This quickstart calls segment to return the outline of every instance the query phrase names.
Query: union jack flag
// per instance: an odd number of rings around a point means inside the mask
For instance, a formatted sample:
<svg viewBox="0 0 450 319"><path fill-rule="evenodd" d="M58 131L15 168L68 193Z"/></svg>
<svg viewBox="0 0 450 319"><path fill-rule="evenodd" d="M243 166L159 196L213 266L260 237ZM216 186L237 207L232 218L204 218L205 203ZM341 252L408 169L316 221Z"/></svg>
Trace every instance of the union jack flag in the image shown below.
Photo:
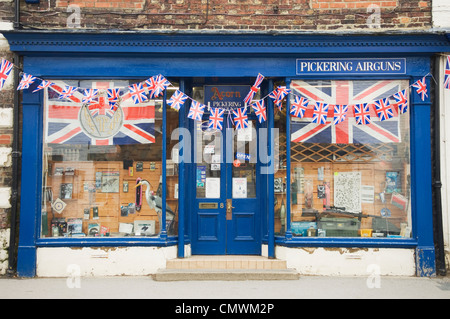
<svg viewBox="0 0 450 319"><path fill-rule="evenodd" d="M0 71L0 90L3 88L6 81L11 72L12 68L13 68L13 64L7 60L3 59L1 60Z"/></svg>
<svg viewBox="0 0 450 319"><path fill-rule="evenodd" d="M258 74L258 75L253 86L251 88L247 96L245 97L244 102L245 103L249 104L252 100L257 91L258 91L261 84L264 78L265 77L261 74Z"/></svg>
<svg viewBox="0 0 450 319"><path fill-rule="evenodd" d="M425 77L420 80L416 81L412 86L417 89L416 90L416 91L421 97L422 101L424 101L427 96L428 98L427 92L427 88L426 81Z"/></svg>
<svg viewBox="0 0 450 319"><path fill-rule="evenodd" d="M333 124L336 125L344 121L346 118L348 110L348 105L335 105L334 108L334 119Z"/></svg>
<svg viewBox="0 0 450 319"><path fill-rule="evenodd" d="M273 100L275 105L281 110L282 104L282 102L285 96L289 94L291 90L286 88L287 87L277 87L277 89L273 90L269 95L269 97Z"/></svg>
<svg viewBox="0 0 450 319"><path fill-rule="evenodd" d="M394 118L384 121L379 121L375 114L374 108L369 108L373 117L371 125L357 125L352 105L373 101L388 97L408 87L409 82L397 80L374 81L296 81L291 82L291 88L295 94L309 99L315 101L322 101L329 104L343 106L348 104L348 111L344 120L338 124L334 126L334 108L328 108L327 122L323 124L312 123L313 110L311 108L306 111L303 118L292 117L291 126L291 140L294 142L317 143L332 143L343 144L360 143L364 144L387 143L396 143L400 142L400 122L397 116L397 110L394 109Z"/></svg>
<svg viewBox="0 0 450 319"><path fill-rule="evenodd" d="M446 67L445 66L444 77L444 86L446 89L450 89L450 56L447 56Z"/></svg>
<svg viewBox="0 0 450 319"><path fill-rule="evenodd" d="M170 86L170 82L163 76L162 75L158 75L150 78L145 81L146 84L149 91L149 94L150 98L155 98L161 95L162 92L169 86Z"/></svg>
<svg viewBox="0 0 450 319"><path fill-rule="evenodd" d="M145 91L141 83L137 83L128 87L130 95L134 103L134 104L138 104L144 102L148 100L147 95L146 97Z"/></svg>
<svg viewBox="0 0 450 319"><path fill-rule="evenodd" d="M313 116L312 121L313 123L324 124L325 124L327 120L328 108L328 104L326 103L320 102L316 102L314 108Z"/></svg>
<svg viewBox="0 0 450 319"><path fill-rule="evenodd" d="M210 111L209 121L208 128L221 130L223 127L223 117L225 110L223 109L215 108L211 108Z"/></svg>
<svg viewBox="0 0 450 319"><path fill-rule="evenodd" d="M291 102L291 107L290 114L296 117L303 118L305 113L308 108L309 102L309 100L303 97L298 97L300 96L295 95L294 100L295 101Z"/></svg>
<svg viewBox="0 0 450 319"><path fill-rule="evenodd" d="M370 111L370 105L367 103L360 103L362 104L358 104L354 105L354 113L357 125L367 125L373 123L371 122Z"/></svg>
<svg viewBox="0 0 450 319"><path fill-rule="evenodd" d="M49 81L43 80L41 82L33 92L34 93L43 89L50 87L50 86L54 84L53 83Z"/></svg>
<svg viewBox="0 0 450 319"><path fill-rule="evenodd" d="M172 109L179 110L182 105L184 105L184 104L187 99L189 97L182 92L178 90L176 90L169 100L168 99L167 104L171 106Z"/></svg>
<svg viewBox="0 0 450 319"><path fill-rule="evenodd" d="M264 99L260 100L251 104L252 107L255 113L258 118L259 122L261 123L267 120L266 109L264 101Z"/></svg>
<svg viewBox="0 0 450 319"><path fill-rule="evenodd" d="M28 89L32 83L36 80L36 77L33 76L28 74L24 73L20 82L17 88L17 90L21 90Z"/></svg>
<svg viewBox="0 0 450 319"><path fill-rule="evenodd" d="M97 103L89 104L88 108L91 114L94 118L98 116L99 115L105 115L109 117L109 118L113 118L114 114L114 113L111 109L109 103L107 102L105 97L99 97ZM83 103L87 103L85 102L83 101Z"/></svg>
<svg viewBox="0 0 450 319"><path fill-rule="evenodd" d="M246 108L237 108L239 109L233 110L234 122L236 129L243 129L248 127L248 120Z"/></svg>
<svg viewBox="0 0 450 319"><path fill-rule="evenodd" d="M98 89L85 89L82 101L84 103L88 103L92 102L97 95L98 93Z"/></svg>
<svg viewBox="0 0 450 319"><path fill-rule="evenodd" d="M197 121L201 121L202 120L203 112L204 114L205 105L193 100L187 117Z"/></svg>
<svg viewBox="0 0 450 319"><path fill-rule="evenodd" d="M112 119L107 119L106 126L117 124L117 131L114 135L101 137L91 134L81 125L80 116L84 114L89 120L91 126L95 126L94 124L101 116L92 117L91 113L82 101L83 97L82 93L77 91L71 96L63 100L59 99L65 83L56 80L53 85L46 90L45 96L46 120L44 124L45 132L45 139L46 143L62 144L105 145L146 144L155 142L155 109L154 102L149 102L138 105L134 105L131 100L121 103L120 107L121 111L114 115ZM99 97L99 104L103 103L103 108L100 104L98 111L107 114L108 112L108 103L105 97Z"/></svg>
<svg viewBox="0 0 450 319"><path fill-rule="evenodd" d="M406 89L404 90L399 92L393 95L393 96L397 103L396 104L398 108L400 114L403 114L407 112L408 108L408 100L407 91Z"/></svg>
<svg viewBox="0 0 450 319"><path fill-rule="evenodd" d="M115 104L119 101L120 93L121 88L109 88L111 89L107 89L106 93L107 91L108 100L110 103L111 104Z"/></svg>
<svg viewBox="0 0 450 319"><path fill-rule="evenodd" d="M393 117L394 115L393 111L390 105L388 97L374 102L374 104L375 110L380 121L384 121Z"/></svg>
<svg viewBox="0 0 450 319"><path fill-rule="evenodd" d="M64 99L72 97L77 91L77 87L69 86L65 86L61 93L60 94L59 99Z"/></svg>

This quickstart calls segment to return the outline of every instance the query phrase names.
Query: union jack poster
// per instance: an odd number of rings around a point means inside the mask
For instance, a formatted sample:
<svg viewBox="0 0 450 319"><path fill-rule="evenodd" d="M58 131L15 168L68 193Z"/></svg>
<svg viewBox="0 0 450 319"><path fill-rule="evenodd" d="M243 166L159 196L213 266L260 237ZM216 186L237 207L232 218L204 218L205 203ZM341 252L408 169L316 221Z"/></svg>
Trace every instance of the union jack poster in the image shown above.
<svg viewBox="0 0 450 319"><path fill-rule="evenodd" d="M450 56L447 56L445 69L444 72L444 86L446 89L450 89Z"/></svg>
<svg viewBox="0 0 450 319"><path fill-rule="evenodd" d="M45 98L45 143L64 144L113 145L140 144L155 143L155 106L153 101L135 105L131 99L120 104L115 112L111 112L108 100L108 96L98 97L96 101L88 105L82 102L84 95L80 90L76 90L70 97L59 99L64 87L71 86L61 81L54 81L52 86L46 89ZM97 83L93 82L92 87L102 87Z"/></svg>
<svg viewBox="0 0 450 319"><path fill-rule="evenodd" d="M13 67L13 64L7 60L3 59L1 60L0 69L0 90L1 90L6 82L6 81L10 74Z"/></svg>
<svg viewBox="0 0 450 319"><path fill-rule="evenodd" d="M333 105L349 106L345 118L338 124L334 125L335 107L329 107L325 124L311 123L315 111L311 106L305 113L304 118L291 117L291 140L295 142L318 143L334 143L341 144L364 143L370 144L379 143L397 143L401 141L400 130L400 120L397 109L393 107L394 117L381 122L375 112L374 107L370 104L369 112L371 124L367 125L358 125L355 118L354 106L367 103L390 97L408 87L408 82L399 80L382 80L378 81L291 81L291 87L293 94L308 99Z"/></svg>

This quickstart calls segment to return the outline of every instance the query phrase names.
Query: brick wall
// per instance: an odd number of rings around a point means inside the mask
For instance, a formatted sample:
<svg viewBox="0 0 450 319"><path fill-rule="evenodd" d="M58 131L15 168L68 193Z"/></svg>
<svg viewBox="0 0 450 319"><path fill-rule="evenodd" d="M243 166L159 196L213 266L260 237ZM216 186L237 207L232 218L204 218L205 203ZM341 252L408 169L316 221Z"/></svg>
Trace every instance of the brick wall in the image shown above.
<svg viewBox="0 0 450 319"><path fill-rule="evenodd" d="M21 22L25 28L59 28L76 27L92 29L201 29L224 30L314 30L329 31L336 30L399 29L429 29L432 23L431 8L431 0L288 0L92 0L41 0L39 5L22 3ZM74 23L74 18L79 15L78 23Z"/></svg>

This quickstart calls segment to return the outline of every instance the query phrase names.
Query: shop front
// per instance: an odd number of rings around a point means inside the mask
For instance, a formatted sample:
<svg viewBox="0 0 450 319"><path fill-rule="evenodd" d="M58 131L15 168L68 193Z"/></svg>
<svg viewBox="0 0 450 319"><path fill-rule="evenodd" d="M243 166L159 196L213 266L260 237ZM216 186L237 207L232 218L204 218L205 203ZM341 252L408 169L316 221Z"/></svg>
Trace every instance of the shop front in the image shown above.
<svg viewBox="0 0 450 319"><path fill-rule="evenodd" d="M431 144L430 114L432 107L432 59L435 53L449 51L448 39L437 35L366 36L225 34L219 35L182 33L173 35L136 33L94 34L23 32L6 32L11 50L23 56L23 72L34 77L30 87L22 89L23 128L20 219L17 273L22 276L65 276L69 267L77 267L81 275L151 274L164 267L167 260L195 255L259 255L286 260L289 266L305 274L367 274L368 266L376 266L381 274L430 276L435 274L435 251L433 237Z"/></svg>

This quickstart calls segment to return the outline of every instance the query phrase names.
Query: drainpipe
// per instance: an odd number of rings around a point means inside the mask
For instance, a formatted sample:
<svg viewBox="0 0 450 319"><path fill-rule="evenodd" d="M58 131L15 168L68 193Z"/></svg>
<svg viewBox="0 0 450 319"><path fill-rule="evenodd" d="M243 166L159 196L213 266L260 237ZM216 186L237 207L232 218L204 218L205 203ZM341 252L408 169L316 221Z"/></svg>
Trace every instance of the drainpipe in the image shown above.
<svg viewBox="0 0 450 319"><path fill-rule="evenodd" d="M441 195L441 189L442 185L441 178L441 171L440 167L441 163L440 159L441 155L440 150L440 94L442 87L439 80L436 84L436 92L438 92L438 98L435 99L434 132L433 136L434 142L434 161L435 163L433 181L433 187L435 204L434 215L434 219L436 255L436 270L438 274L444 276L446 275L445 256L445 249L443 235L442 210ZM434 69L438 71L440 70L440 63L441 59L438 55L434 60ZM435 78L440 79L439 75Z"/></svg>
<svg viewBox="0 0 450 319"><path fill-rule="evenodd" d="M16 240L18 201L19 177L19 162L21 155L19 148L19 91L14 89L13 128L12 162L12 177L11 208L10 231L10 239L8 253L8 264L7 275L12 277L15 273L16 265ZM13 88L17 87L19 83L19 70L14 70L14 84ZM18 66L20 65L20 60L18 54L14 54L13 63Z"/></svg>
<svg viewBox="0 0 450 319"><path fill-rule="evenodd" d="M20 0L15 0L15 17L13 25L14 29L20 29Z"/></svg>

